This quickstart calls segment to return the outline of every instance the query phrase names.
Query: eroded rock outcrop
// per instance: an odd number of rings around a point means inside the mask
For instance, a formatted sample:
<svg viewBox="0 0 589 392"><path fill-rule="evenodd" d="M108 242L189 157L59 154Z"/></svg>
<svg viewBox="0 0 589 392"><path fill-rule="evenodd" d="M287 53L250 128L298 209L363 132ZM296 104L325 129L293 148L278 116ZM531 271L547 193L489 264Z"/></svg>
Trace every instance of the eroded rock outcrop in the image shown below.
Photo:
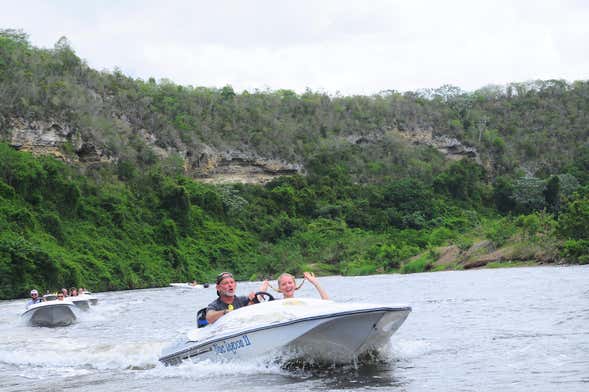
<svg viewBox="0 0 589 392"><path fill-rule="evenodd" d="M51 155L68 162L78 162L85 163L108 162L112 161L112 157L108 156L105 152L94 143L84 141L80 133L76 130L70 127L67 123L49 120L45 121L27 121L20 119L12 119L9 123L8 129L5 133L7 136L5 141L17 150L28 151L36 155ZM70 150L69 154L63 153Z"/></svg>
<svg viewBox="0 0 589 392"><path fill-rule="evenodd" d="M414 130L412 131L399 131L399 135L405 139L410 141L415 144L420 144L432 146L445 155L447 158L457 160L465 158L475 159L477 163L482 164L476 148L467 146L463 144L455 138L443 135L434 135L433 130Z"/></svg>
<svg viewBox="0 0 589 392"><path fill-rule="evenodd" d="M216 183L265 183L278 176L304 173L302 165L261 157L255 154L241 151L231 151L217 152L208 145L206 151L201 153L198 160L200 165L193 167L195 175L203 182Z"/></svg>
<svg viewBox="0 0 589 392"><path fill-rule="evenodd" d="M301 163L288 162L279 158L268 158L260 155L254 151L228 147L220 148L201 143L188 147L179 140L164 142L159 141L156 134L146 129L133 129L128 119L117 117L125 131L122 135L134 135L161 160L175 155L183 159L183 166L186 174L201 181L211 183L265 183L280 175L305 174L305 168ZM90 165L117 161L120 157L112 156L110 151L101 146L98 140L90 140L92 136L83 137L79 131L62 122L50 120L44 121L27 121L20 119L14 119L9 122L9 127L3 131L4 139L16 149L30 151L35 154L49 154L69 162ZM362 133L347 135L341 138L341 142L359 145L378 144L386 137L395 137L404 139L416 144L431 145L451 159L473 158L480 163L479 157L475 149L464 145L456 139L444 136L434 136L433 129L423 130L400 131L395 128L379 132Z"/></svg>
<svg viewBox="0 0 589 392"><path fill-rule="evenodd" d="M422 129L406 131L402 131L398 129L390 129L383 132L374 132L363 134L346 135L344 138L347 142L358 145L362 145L373 144L381 142L386 135L394 135L417 145L423 145L432 146L443 154L449 159L456 160L467 158L473 159L479 164L481 164L481 160L476 148L465 145L457 139L444 135L435 135L433 129Z"/></svg>
<svg viewBox="0 0 589 392"><path fill-rule="evenodd" d="M252 152L230 149L220 151L213 147L203 143L199 144L192 150L178 142L179 147L168 146L164 148L158 142L157 135L143 128L135 131L140 140L159 158L167 158L173 155L181 157L184 161L183 166L186 174L204 182L213 183L265 183L278 176L305 172L301 164L287 162L283 160L266 158ZM3 132L5 141L18 150L27 151L40 155L51 155L70 163L77 163L85 165L116 161L119 157L113 157L96 143L89 141L84 141L80 133L66 124L58 121L29 121L13 119L10 123L8 128Z"/></svg>
<svg viewBox="0 0 589 392"><path fill-rule="evenodd" d="M52 155L64 159L62 151L62 146L67 143L72 145L75 148L80 148L82 144L81 139L76 133L65 124L55 121L32 121L28 122L18 119L14 119L10 121L7 131L8 137L6 141L16 149L24 151L29 151L36 154Z"/></svg>

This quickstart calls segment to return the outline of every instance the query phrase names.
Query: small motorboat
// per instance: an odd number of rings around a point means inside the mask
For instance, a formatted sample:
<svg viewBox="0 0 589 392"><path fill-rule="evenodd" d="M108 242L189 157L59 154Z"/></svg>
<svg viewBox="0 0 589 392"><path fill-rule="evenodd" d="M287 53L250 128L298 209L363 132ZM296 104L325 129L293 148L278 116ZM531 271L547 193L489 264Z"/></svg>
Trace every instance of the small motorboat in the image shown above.
<svg viewBox="0 0 589 392"><path fill-rule="evenodd" d="M91 305L96 305L98 304L98 300L95 296L88 292L84 292L83 294L79 294L78 297L86 300L89 301Z"/></svg>
<svg viewBox="0 0 589 392"><path fill-rule="evenodd" d="M96 305L98 301L96 297L85 292L85 293L74 296L69 296L65 298L70 301L77 307L82 310L86 311L90 309L90 305ZM57 300L57 294L55 293L44 294L43 299L46 301L50 301Z"/></svg>
<svg viewBox="0 0 589 392"><path fill-rule="evenodd" d="M82 310L86 311L90 309L90 305L96 305L98 301L97 298L92 295L85 293L74 296L70 296L66 298L73 302L76 306Z"/></svg>
<svg viewBox="0 0 589 392"><path fill-rule="evenodd" d="M98 298L95 297L92 292L88 291L83 291L82 293L78 294L79 297L83 297L86 299L88 299L91 305L97 305L98 303Z"/></svg>
<svg viewBox="0 0 589 392"><path fill-rule="evenodd" d="M31 325L36 326L45 326L49 327L64 326L72 324L77 318L76 307L73 302L66 300L50 300L34 304L28 306L26 310L22 313L21 318Z"/></svg>
<svg viewBox="0 0 589 392"><path fill-rule="evenodd" d="M362 355L387 346L393 333L400 327L411 311L411 307L402 305L396 306L349 303L337 303L332 301L306 298L292 298L282 300L270 301L234 310L221 318L212 325L192 330L187 337L163 349L159 360L167 365L175 365L187 359L197 362L206 359L221 361L240 359L269 354L277 357L315 362L338 363L350 363Z"/></svg>
<svg viewBox="0 0 589 392"><path fill-rule="evenodd" d="M205 286L200 284L192 283L170 283L169 285L172 287L176 288L185 289L200 289L205 288Z"/></svg>
<svg viewBox="0 0 589 392"><path fill-rule="evenodd" d="M71 296L67 297L68 300L72 302L78 308L84 311L86 311L90 309L90 299L85 295L78 295L76 296Z"/></svg>

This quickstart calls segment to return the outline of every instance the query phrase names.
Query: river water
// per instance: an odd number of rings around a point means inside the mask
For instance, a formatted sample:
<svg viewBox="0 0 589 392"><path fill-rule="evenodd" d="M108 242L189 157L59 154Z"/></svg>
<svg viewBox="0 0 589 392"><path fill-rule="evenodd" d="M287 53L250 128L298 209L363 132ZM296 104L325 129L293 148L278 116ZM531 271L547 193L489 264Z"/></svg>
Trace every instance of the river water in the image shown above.
<svg viewBox="0 0 589 392"><path fill-rule="evenodd" d="M214 288L185 290L170 288L97 293L99 304L81 316L76 324L59 328L30 327L23 324L19 317L26 300L0 301L0 391L167 391L269 391L283 388L301 391L366 391L370 390L395 391L589 391L589 266L497 269L357 277L326 277L319 280L335 301L404 304L412 306L413 312L391 339L390 346L379 360L342 366L286 369L280 364L256 359L246 362L222 364L209 362L187 363L174 367L166 367L157 362L161 349L193 328L195 311L215 298ZM243 294L256 289L259 283L239 282L238 291ZM296 296L318 297L311 285L305 284Z"/></svg>

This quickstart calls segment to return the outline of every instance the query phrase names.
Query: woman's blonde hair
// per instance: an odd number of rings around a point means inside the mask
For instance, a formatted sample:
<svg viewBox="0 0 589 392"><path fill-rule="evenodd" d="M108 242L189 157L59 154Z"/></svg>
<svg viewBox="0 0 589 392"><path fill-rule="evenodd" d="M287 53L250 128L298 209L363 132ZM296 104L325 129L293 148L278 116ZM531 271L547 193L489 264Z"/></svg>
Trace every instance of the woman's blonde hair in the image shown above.
<svg viewBox="0 0 589 392"><path fill-rule="evenodd" d="M304 283L305 279L303 277L303 279L299 285L296 284L296 278L291 274L284 272L286 273L282 273L277 279L278 288L273 287L270 283L269 286L274 290L280 293L282 292L280 289L280 280L285 277L290 277L293 281L295 284L295 290L298 290Z"/></svg>

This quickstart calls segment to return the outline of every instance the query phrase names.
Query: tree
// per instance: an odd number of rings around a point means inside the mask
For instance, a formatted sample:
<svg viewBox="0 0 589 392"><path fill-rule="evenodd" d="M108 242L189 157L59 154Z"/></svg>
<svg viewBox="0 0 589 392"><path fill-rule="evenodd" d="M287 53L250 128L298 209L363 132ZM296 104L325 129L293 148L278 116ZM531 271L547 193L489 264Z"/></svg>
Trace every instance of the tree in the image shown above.
<svg viewBox="0 0 589 392"><path fill-rule="evenodd" d="M445 171L438 175L434 181L434 189L439 192L446 194L456 199L478 203L482 202L483 191L482 186L485 173L483 167L470 160L464 159L450 165Z"/></svg>
<svg viewBox="0 0 589 392"><path fill-rule="evenodd" d="M513 194L514 190L514 186L511 180L508 177L502 176L496 179L494 184L493 191L493 198L496 208L502 213L508 213L514 211L516 207L516 203Z"/></svg>
<svg viewBox="0 0 589 392"><path fill-rule="evenodd" d="M545 188L543 192L544 197L548 211L553 213L556 220L558 218L558 214L560 207L560 182L558 176L551 176L547 183Z"/></svg>
<svg viewBox="0 0 589 392"><path fill-rule="evenodd" d="M558 232L561 237L579 240L589 240L589 197L587 195L570 203L564 212L560 216L558 228Z"/></svg>
<svg viewBox="0 0 589 392"><path fill-rule="evenodd" d="M533 177L520 177L514 182L513 191L513 197L517 204L517 210L522 213L530 213L535 211L539 211L545 208L546 202L543 192L545 188L545 183L543 180Z"/></svg>
<svg viewBox="0 0 589 392"><path fill-rule="evenodd" d="M586 194L570 203L560 216L558 223L557 232L559 236L565 240L562 249L562 255L570 262L576 262L582 264L589 264L589 196Z"/></svg>

